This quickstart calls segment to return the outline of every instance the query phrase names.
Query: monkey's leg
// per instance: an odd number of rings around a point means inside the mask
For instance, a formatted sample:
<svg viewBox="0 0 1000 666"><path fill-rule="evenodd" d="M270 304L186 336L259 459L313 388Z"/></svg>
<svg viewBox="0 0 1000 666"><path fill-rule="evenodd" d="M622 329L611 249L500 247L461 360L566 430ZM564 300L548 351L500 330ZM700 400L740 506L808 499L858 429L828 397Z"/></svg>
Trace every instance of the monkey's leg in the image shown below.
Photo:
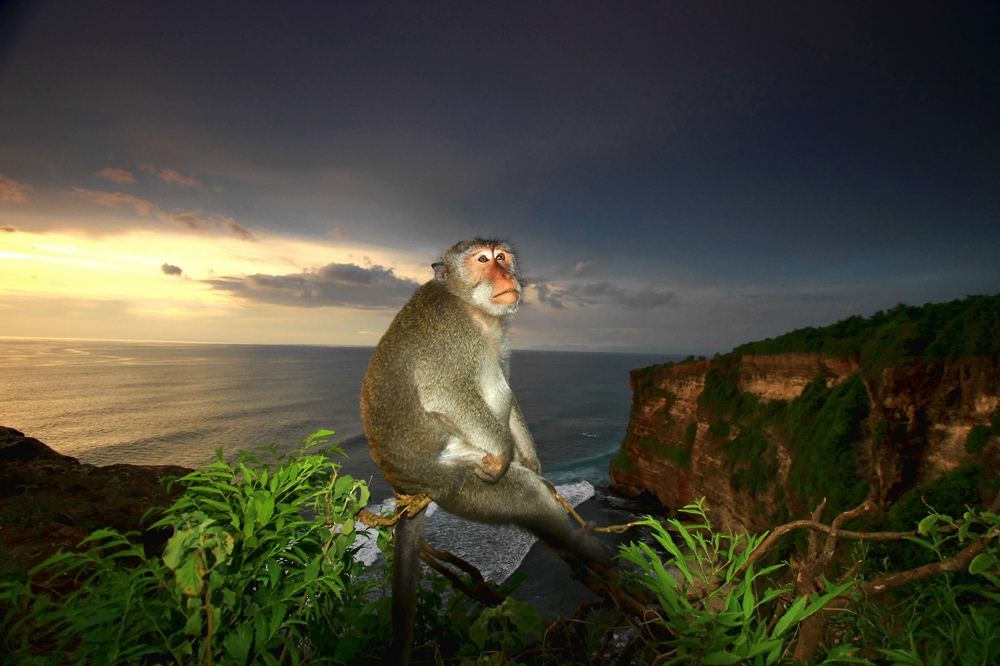
<svg viewBox="0 0 1000 666"><path fill-rule="evenodd" d="M421 574L420 563L420 555L423 527L426 511L422 509L414 516L408 516L405 512L401 514L395 528L395 550L393 558L392 603L393 637L387 657L387 663L405 666L409 663L414 637L414 627L417 598L417 590Z"/></svg>
<svg viewBox="0 0 1000 666"><path fill-rule="evenodd" d="M562 505L552 496L551 485L547 480L518 463L510 464L506 474L494 483L486 483L466 471L462 480L454 490L436 498L440 506L450 513L475 521L496 524L515 524L529 531L566 559L575 559L588 566L601 568L610 562L612 551L596 537L591 529L576 529Z"/></svg>

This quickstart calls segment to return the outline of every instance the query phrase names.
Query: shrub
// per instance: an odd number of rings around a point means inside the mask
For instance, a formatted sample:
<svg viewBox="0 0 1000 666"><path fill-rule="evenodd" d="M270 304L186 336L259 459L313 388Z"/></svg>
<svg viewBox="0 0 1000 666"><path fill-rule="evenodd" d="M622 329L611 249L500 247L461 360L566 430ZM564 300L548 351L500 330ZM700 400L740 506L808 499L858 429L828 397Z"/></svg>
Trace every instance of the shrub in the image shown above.
<svg viewBox="0 0 1000 666"><path fill-rule="evenodd" d="M973 455L981 455L992 437L993 433L989 427L982 425L974 425L966 439L965 447L966 451Z"/></svg>
<svg viewBox="0 0 1000 666"><path fill-rule="evenodd" d="M188 489L155 525L175 529L162 557L148 558L142 548L114 530L98 530L85 540L93 547L81 553L59 552L30 572L32 576L73 577L80 586L57 601L44 594L33 598L27 583L11 580L0 585L0 603L8 609L3 621L4 648L20 663L81 663L94 664L171 663L296 664L310 659L328 663L347 663L377 628L379 619L364 596L377 582L360 576L365 567L354 560L357 513L369 500L366 483L341 474L330 456L343 454L337 446L315 455L303 455L307 447L323 444L329 431L319 431L300 443L303 447L284 460L274 446L241 452L237 462L225 463L220 448L213 463L182 478Z"/></svg>

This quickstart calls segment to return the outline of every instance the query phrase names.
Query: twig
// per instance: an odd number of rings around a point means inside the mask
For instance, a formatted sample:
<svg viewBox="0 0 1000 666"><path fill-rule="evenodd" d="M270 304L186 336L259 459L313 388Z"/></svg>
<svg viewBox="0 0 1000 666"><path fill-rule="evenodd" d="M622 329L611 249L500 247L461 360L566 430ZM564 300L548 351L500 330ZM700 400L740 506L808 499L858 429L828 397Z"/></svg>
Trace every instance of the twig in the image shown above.
<svg viewBox="0 0 1000 666"><path fill-rule="evenodd" d="M467 596L488 606L495 606L501 604L505 598L486 584L480 571L473 565L461 558L451 553L439 550L430 545L427 541L423 540L420 556L423 561L436 570L444 575ZM470 587L459 576L443 564L445 562L454 565L467 573L472 580L474 586Z"/></svg>

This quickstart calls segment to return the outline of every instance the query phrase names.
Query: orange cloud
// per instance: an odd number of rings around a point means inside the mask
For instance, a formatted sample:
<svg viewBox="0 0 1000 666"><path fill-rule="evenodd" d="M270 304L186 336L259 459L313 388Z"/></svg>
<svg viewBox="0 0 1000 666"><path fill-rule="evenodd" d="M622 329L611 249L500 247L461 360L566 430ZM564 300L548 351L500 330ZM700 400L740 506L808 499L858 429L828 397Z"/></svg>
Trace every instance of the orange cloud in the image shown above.
<svg viewBox="0 0 1000 666"><path fill-rule="evenodd" d="M122 204L133 206L137 213L143 216L153 216L164 222L192 231L205 231L221 229L242 240L255 241L256 237L249 231L231 217L216 213L204 214L199 210L177 213L168 213L155 204L128 194L88 190L77 187L72 187L73 194L103 206L114 207Z"/></svg>
<svg viewBox="0 0 1000 666"><path fill-rule="evenodd" d="M162 169L159 174L159 177L166 182L183 186L194 187L200 189L204 189L200 182L192 178L183 176L177 171L170 169Z"/></svg>
<svg viewBox="0 0 1000 666"><path fill-rule="evenodd" d="M339 241L344 241L348 240L348 234L339 228L335 228L325 234L334 238Z"/></svg>
<svg viewBox="0 0 1000 666"><path fill-rule="evenodd" d="M151 202L143 200L128 194L88 190L74 186L72 190L75 195L88 199L100 205L108 207L114 207L120 204L132 205L139 214L145 216L154 215L159 217L164 215L163 211L157 206Z"/></svg>
<svg viewBox="0 0 1000 666"><path fill-rule="evenodd" d="M128 183L130 184L135 182L133 175L128 171L122 169L112 168L109 167L104 169L97 173L97 175L108 180L121 183Z"/></svg>
<svg viewBox="0 0 1000 666"><path fill-rule="evenodd" d="M186 229L199 231L208 229L212 227L212 222L200 216L200 211L191 211L186 213L166 215L161 216L161 219L168 221L178 226Z"/></svg>
<svg viewBox="0 0 1000 666"><path fill-rule="evenodd" d="M238 238L249 241L255 241L256 239L252 233L239 224L232 217L224 217L220 220L222 225L229 233Z"/></svg>
<svg viewBox="0 0 1000 666"><path fill-rule="evenodd" d="M172 169L158 169L150 163L145 163L138 166L141 171L155 175L165 182L178 185L200 189L205 189L201 182L193 178L187 177Z"/></svg>
<svg viewBox="0 0 1000 666"><path fill-rule="evenodd" d="M32 188L29 185L15 181L6 177L0 173L0 200L7 202L23 202L27 200L26 191Z"/></svg>

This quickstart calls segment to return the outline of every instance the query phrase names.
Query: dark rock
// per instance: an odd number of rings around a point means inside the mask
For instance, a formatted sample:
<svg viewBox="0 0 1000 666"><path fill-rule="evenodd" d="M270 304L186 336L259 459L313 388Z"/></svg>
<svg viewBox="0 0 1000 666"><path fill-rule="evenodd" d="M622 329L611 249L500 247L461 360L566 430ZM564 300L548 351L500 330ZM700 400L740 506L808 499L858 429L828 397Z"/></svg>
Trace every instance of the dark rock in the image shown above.
<svg viewBox="0 0 1000 666"><path fill-rule="evenodd" d="M113 528L122 532L138 531L138 537L147 547L147 555L153 555L169 535L157 534L147 528L160 517L157 511L144 520L147 510L168 507L183 489L176 483L169 493L163 481L167 477L181 477L191 472L189 468L168 465L148 466L119 464L100 467L80 462L75 458L60 454L41 442L14 429L0 426L0 549L1 567L6 570L29 569L61 549L75 550L90 533L101 528Z"/></svg>

